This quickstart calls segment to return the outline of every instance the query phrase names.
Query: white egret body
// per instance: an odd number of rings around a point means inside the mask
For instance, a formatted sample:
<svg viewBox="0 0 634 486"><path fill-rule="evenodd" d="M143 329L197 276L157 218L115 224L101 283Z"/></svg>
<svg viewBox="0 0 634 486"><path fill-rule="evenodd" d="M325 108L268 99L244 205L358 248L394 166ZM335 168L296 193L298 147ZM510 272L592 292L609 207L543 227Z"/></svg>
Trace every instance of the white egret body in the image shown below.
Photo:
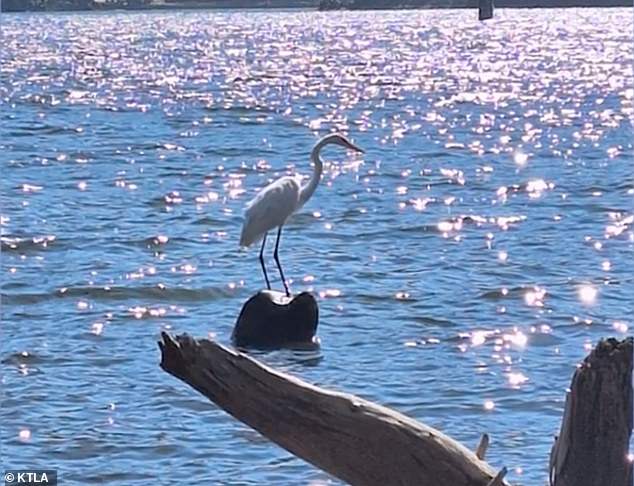
<svg viewBox="0 0 634 486"><path fill-rule="evenodd" d="M282 227L290 216L304 205L315 191L319 183L323 169L323 162L320 156L322 148L330 144L336 144L363 154L363 150L351 143L347 138L340 134L330 134L319 140L314 147L311 153L311 160L314 166L312 177L307 184L301 185L301 176L284 176L265 187L246 206L244 221L240 239L240 246L247 247L262 238L262 246L260 252L260 261L268 289L272 289L270 284L264 263L263 255L268 231L275 228L279 228L275 247L274 257L287 295L290 294L278 257L278 250Z"/></svg>

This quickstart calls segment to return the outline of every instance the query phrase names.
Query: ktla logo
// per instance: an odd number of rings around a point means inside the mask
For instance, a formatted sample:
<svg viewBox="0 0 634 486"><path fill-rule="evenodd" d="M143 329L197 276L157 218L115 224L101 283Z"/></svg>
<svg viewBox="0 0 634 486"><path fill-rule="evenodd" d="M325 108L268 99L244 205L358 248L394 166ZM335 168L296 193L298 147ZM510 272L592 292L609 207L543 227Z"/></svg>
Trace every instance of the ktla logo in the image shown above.
<svg viewBox="0 0 634 486"><path fill-rule="evenodd" d="M5 485L40 485L57 486L57 476L56 471L50 470L17 470L13 471L6 471L4 475Z"/></svg>

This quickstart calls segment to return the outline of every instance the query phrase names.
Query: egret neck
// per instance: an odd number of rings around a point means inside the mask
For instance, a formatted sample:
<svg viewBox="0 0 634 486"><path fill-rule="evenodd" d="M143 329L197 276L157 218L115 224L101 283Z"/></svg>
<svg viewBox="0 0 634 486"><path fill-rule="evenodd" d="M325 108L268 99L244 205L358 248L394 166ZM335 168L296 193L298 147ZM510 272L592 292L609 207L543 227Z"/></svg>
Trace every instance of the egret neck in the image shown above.
<svg viewBox="0 0 634 486"><path fill-rule="evenodd" d="M324 145L323 140L316 144L311 153L310 158L314 165L313 174L309 182L301 188L299 200L299 205L300 207L304 205L312 195L318 186L323 170L323 162L320 156L321 149L322 149Z"/></svg>

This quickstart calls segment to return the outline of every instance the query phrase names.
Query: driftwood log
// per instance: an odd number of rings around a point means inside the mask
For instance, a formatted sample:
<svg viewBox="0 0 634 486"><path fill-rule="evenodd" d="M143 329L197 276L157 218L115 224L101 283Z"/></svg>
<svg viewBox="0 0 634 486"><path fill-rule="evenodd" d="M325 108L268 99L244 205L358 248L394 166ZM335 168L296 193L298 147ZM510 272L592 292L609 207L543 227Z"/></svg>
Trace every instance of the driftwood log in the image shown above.
<svg viewBox="0 0 634 486"><path fill-rule="evenodd" d="M352 485L377 486L393 485L430 486L502 486L505 471L498 473L464 446L442 433L397 412L352 395L322 389L290 376L277 372L249 357L208 340L196 340L186 335L173 338L163 332L161 367L196 389L228 413L292 453Z"/></svg>
<svg viewBox="0 0 634 486"><path fill-rule="evenodd" d="M561 430L551 452L550 469L550 482L552 486L632 486L632 464L627 455L634 417L633 412L632 370L633 362L633 338L622 341L612 339L602 340L577 369L573 377L570 391L567 396Z"/></svg>
<svg viewBox="0 0 634 486"><path fill-rule="evenodd" d="M292 453L350 484L368 486L401 485L426 486L508 486L504 479L506 468L496 473L484 460L490 438L484 434L475 453L443 433L394 411L352 395L325 390L274 370L245 355L208 340L196 340L186 335L172 337L164 332L159 346L162 352L161 367L197 390L227 412ZM576 372L566 404L561 434L551 452L551 480L555 486L632 486L632 465L627 456L632 427L632 337L620 342L615 340L602 341Z"/></svg>

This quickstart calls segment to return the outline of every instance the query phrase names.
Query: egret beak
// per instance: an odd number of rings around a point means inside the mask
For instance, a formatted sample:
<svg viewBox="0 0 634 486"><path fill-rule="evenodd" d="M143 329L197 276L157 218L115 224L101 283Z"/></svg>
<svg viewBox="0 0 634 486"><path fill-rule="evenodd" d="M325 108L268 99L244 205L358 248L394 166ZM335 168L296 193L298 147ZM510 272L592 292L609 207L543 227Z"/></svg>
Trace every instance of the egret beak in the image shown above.
<svg viewBox="0 0 634 486"><path fill-rule="evenodd" d="M365 150L355 145L350 142L348 142L348 144L347 148L348 148L359 153L365 153Z"/></svg>

